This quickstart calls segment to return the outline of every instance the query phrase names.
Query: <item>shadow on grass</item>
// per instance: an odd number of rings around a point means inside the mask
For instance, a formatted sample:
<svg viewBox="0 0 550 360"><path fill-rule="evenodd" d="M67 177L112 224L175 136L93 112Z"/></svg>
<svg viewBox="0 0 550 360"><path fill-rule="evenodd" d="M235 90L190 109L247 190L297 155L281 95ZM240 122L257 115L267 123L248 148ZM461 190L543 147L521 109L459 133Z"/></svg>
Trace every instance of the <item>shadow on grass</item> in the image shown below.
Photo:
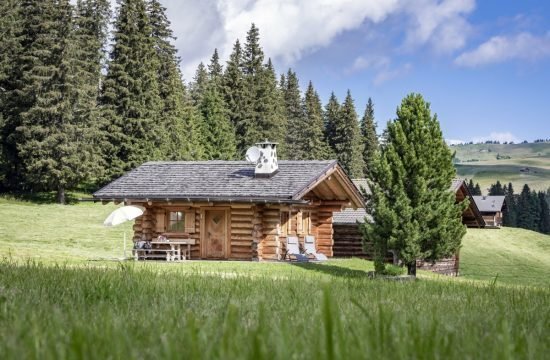
<svg viewBox="0 0 550 360"><path fill-rule="evenodd" d="M307 270L318 272L329 275L334 276L349 278L364 278L368 277L368 272L362 270L350 269L346 267L342 267L331 264L310 262L291 262L290 264L297 267Z"/></svg>

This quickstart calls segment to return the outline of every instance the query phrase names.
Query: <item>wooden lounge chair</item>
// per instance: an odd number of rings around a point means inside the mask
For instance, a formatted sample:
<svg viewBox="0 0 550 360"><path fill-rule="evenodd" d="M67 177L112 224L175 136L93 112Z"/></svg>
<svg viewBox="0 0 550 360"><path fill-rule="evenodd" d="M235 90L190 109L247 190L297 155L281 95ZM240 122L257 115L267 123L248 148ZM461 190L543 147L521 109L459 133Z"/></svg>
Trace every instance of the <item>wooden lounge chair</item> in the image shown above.
<svg viewBox="0 0 550 360"><path fill-rule="evenodd" d="M305 236L304 243L305 254L314 256L315 259L319 261L324 261L328 260L327 256L321 253L317 253L316 250L315 241L315 237L310 235L309 236Z"/></svg>
<svg viewBox="0 0 550 360"><path fill-rule="evenodd" d="M299 245L298 237L294 236L287 236L285 259L288 258L289 260L302 261L309 261L308 257L300 252Z"/></svg>

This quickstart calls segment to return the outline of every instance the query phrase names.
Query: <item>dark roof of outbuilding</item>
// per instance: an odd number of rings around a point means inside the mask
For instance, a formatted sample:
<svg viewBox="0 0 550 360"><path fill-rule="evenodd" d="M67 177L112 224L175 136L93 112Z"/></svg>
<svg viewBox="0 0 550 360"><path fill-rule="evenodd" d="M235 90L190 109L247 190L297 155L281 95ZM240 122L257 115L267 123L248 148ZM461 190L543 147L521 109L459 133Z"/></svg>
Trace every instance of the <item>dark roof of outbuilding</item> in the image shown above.
<svg viewBox="0 0 550 360"><path fill-rule="evenodd" d="M475 202L480 212L497 212L501 211L505 200L505 196L473 196Z"/></svg>
<svg viewBox="0 0 550 360"><path fill-rule="evenodd" d="M299 202L304 190L313 184L339 164L335 160L317 161L286 161L282 160L278 162L279 172L269 178L255 178L254 173L254 166L244 161L186 161L164 162L148 162L131 171L94 193L94 198L107 200L118 199L181 199L219 201L255 201L266 201Z"/></svg>

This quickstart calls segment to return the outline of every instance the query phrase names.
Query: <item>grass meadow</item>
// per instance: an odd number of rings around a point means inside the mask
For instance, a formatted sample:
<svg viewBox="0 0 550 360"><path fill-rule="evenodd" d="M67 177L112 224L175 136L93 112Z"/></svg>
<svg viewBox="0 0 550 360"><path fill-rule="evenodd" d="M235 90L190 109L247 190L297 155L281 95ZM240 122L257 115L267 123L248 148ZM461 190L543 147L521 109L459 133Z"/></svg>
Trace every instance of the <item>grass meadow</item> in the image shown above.
<svg viewBox="0 0 550 360"><path fill-rule="evenodd" d="M0 197L0 358L5 359L85 359L168 358L317 359L382 358L403 359L544 359L550 352L550 279L550 237L516 229L468 231L461 254L465 277L450 278L420 271L417 281L401 282L368 278L367 273L373 269L372 263L358 259L334 260L321 264L191 261L180 263L112 261L122 256L122 236L130 227L103 228L102 221L116 206L87 203L66 206L33 203Z"/></svg>
<svg viewBox="0 0 550 360"><path fill-rule="evenodd" d="M480 144L453 146L451 150L456 152L456 158L459 162L455 166L460 177L471 179L480 184L482 190L486 190L489 186L499 180L504 184L512 181L516 192L520 192L524 184L528 184L531 188L538 191L547 190L550 185L550 143L531 143L527 144ZM531 168L529 172L520 172L527 167ZM497 153L505 158L497 159Z"/></svg>

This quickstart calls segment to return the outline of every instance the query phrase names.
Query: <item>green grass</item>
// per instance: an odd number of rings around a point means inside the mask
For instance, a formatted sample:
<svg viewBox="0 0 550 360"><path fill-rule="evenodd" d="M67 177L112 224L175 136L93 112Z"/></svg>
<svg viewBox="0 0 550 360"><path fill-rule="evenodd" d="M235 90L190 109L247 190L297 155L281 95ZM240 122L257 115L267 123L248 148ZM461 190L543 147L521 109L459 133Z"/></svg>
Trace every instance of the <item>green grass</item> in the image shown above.
<svg viewBox="0 0 550 360"><path fill-rule="evenodd" d="M456 152L456 158L459 162L456 166L459 177L472 178L475 182L479 182L482 189L486 190L489 186L499 180L503 183L513 182L516 191L520 191L524 184L528 184L534 190L547 190L550 185L550 143L499 145L489 144L481 144L454 146L450 148ZM497 154L510 157L510 159L496 159ZM531 170L528 174L519 171L528 166Z"/></svg>
<svg viewBox="0 0 550 360"><path fill-rule="evenodd" d="M372 262L357 259L337 260L316 264L192 261L183 263L96 261L86 260L115 258L122 255L122 235L130 226L103 228L102 221L116 206L87 203L67 206L39 204L5 198L0 200L0 252L10 256L0 260L0 354L2 359L127 358L238 358L259 359L404 358L441 359L485 358L503 359L544 358L550 350L547 335L550 331L550 287L547 279L550 258L549 237L521 230L469 230L461 254L465 278L455 279L421 272L417 282L399 282L369 279L367 273L373 269ZM495 271L500 276L494 281Z"/></svg>
<svg viewBox="0 0 550 360"><path fill-rule="evenodd" d="M268 275L248 276L246 272L230 277L224 272L205 274L182 271L177 267L153 265L137 266L130 264L116 268L50 266L4 262L0 264L0 351L4 359L38 358L42 359L85 358L185 358L312 359L353 358L440 359L491 358L497 359L542 358L549 353L550 313L546 310L550 299L549 289L505 287L447 281L419 280L415 282L392 282L369 279L365 276L342 276L323 267L341 267L345 273L348 263L361 268L367 261L351 260L342 264L314 265L304 269L283 264L285 278ZM250 269L263 264L237 263L232 266Z"/></svg>
<svg viewBox="0 0 550 360"><path fill-rule="evenodd" d="M488 280L496 278L498 282L509 284L539 285L550 288L550 236L526 230L513 228L502 228L500 229L469 229L463 240L463 246L460 253L460 263L461 273L465 278Z"/></svg>

